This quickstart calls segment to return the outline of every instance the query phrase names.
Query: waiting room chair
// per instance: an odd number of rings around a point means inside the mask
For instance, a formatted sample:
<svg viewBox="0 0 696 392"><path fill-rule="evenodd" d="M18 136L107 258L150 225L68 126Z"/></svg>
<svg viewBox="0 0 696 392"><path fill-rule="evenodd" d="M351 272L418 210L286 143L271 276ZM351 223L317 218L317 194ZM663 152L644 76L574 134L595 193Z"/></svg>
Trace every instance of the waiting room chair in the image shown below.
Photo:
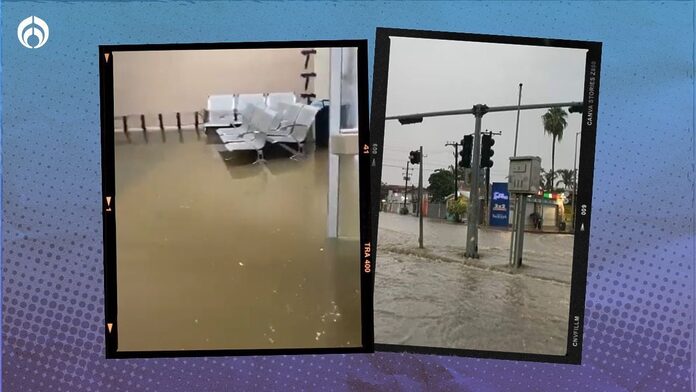
<svg viewBox="0 0 696 392"><path fill-rule="evenodd" d="M291 159L299 159L305 156L304 144L310 129L314 123L316 115L320 108L315 106L307 105L303 105L294 123L289 126L290 130L288 134L270 135L267 136L267 141L273 144L278 144L292 153ZM288 143L295 144L297 145L297 149L295 150L286 145Z"/></svg>
<svg viewBox="0 0 696 392"><path fill-rule="evenodd" d="M212 95L208 97L207 110L207 118L204 124L205 127L219 127L230 126L234 121L236 106L236 99L235 95Z"/></svg>
<svg viewBox="0 0 696 392"><path fill-rule="evenodd" d="M253 114L249 120L237 127L229 128L221 128L216 131L223 142L234 142L244 134L250 131L260 131L266 133L269 131L278 127L277 123L281 123L279 119L280 115L279 113L267 108L255 107Z"/></svg>
<svg viewBox="0 0 696 392"><path fill-rule="evenodd" d="M230 152L248 150L255 150L257 153L257 159L252 164L266 163L264 158L263 151L267 139L265 134L263 132L255 131L251 131L242 135L240 139L234 142L224 144L225 149Z"/></svg>
<svg viewBox="0 0 696 392"><path fill-rule="evenodd" d="M262 108L266 106L266 95L258 93L256 94L238 94L236 97L236 104L235 108L238 113L242 113L246 110L249 105L257 106Z"/></svg>
<svg viewBox="0 0 696 392"><path fill-rule="evenodd" d="M296 97L294 93L290 92L283 92L279 93L269 93L267 97L267 107L277 111L281 111L281 104L292 104L296 103Z"/></svg>

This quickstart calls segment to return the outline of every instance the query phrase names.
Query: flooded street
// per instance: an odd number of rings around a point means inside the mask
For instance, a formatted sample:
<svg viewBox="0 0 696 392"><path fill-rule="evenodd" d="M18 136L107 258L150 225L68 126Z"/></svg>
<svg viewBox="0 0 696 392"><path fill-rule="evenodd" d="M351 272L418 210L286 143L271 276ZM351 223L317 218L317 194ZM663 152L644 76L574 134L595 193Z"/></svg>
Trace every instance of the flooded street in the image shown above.
<svg viewBox="0 0 696 392"><path fill-rule="evenodd" d="M510 232L486 229L479 230L480 260L465 260L463 256L466 226L428 220L424 224L425 250L418 249L418 220L414 217L380 212L378 247L375 286L375 339L377 343L563 355L566 351L570 288L570 269L572 258L572 236L561 234L526 234L525 242L526 265L519 271L510 271L507 266Z"/></svg>
<svg viewBox="0 0 696 392"><path fill-rule="evenodd" d="M264 348L348 347L361 345L361 325L358 239L327 239L328 153L320 150L301 161L290 160L287 153L269 154L267 165L251 165L256 153L237 153L228 161L192 131L185 132L183 142L175 131L167 133L166 142L162 142L159 132L151 132L148 144L137 134L129 145L124 138L116 139L116 188L115 207L117 227L118 326L119 350L239 349Z"/></svg>

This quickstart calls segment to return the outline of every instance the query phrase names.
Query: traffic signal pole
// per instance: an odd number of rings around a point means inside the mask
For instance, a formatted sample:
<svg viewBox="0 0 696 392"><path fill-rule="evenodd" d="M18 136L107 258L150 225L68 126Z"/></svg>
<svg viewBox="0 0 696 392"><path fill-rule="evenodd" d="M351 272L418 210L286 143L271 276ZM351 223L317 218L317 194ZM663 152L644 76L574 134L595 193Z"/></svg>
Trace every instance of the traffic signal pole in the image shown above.
<svg viewBox="0 0 696 392"><path fill-rule="evenodd" d="M455 150L454 159L455 157L454 172L454 201L457 202L458 198L458 162L457 164L458 150L459 145L458 143L454 143Z"/></svg>
<svg viewBox="0 0 696 392"><path fill-rule="evenodd" d="M492 148L495 144L494 135L501 135L503 132L495 132L486 130L485 132L482 132L481 143L481 158L480 167L485 168L485 172L483 173L485 190L485 199L482 222L487 225L489 225L490 197L490 169L493 165L493 161L492 159L494 152Z"/></svg>
<svg viewBox="0 0 696 392"><path fill-rule="evenodd" d="M569 107L578 111L583 107L583 102L574 102L552 103L490 107L482 104L476 104L470 109L465 109L431 112L417 113L404 115L386 116L384 120L398 120L402 125L418 123L422 122L424 117L432 117L458 115L473 114L475 117L475 130L472 163L472 188L470 194L466 246L465 256L471 258L478 258L478 221L481 211L479 196L480 176L480 169L481 125L482 118L486 113L512 111L540 109L545 109L557 107Z"/></svg>
<svg viewBox="0 0 696 392"><path fill-rule="evenodd" d="M423 148L424 147L420 146L419 178L419 182L418 195L419 205L418 209L419 213L419 248L423 248L423 201L422 197L423 179Z"/></svg>
<svg viewBox="0 0 696 392"><path fill-rule="evenodd" d="M474 106L475 123L474 140L472 155L472 180L469 201L467 229L467 236L465 257L470 258L478 258L478 225L480 217L480 202L479 198L480 176L480 155L481 133L481 122L483 115L487 112L488 106L479 104Z"/></svg>
<svg viewBox="0 0 696 392"><path fill-rule="evenodd" d="M447 146L454 146L455 150L454 157L454 164L453 168L454 174L454 201L456 202L458 199L458 168L459 164L458 160L459 152L459 147L460 143L454 142L449 142L444 145Z"/></svg>
<svg viewBox="0 0 696 392"><path fill-rule="evenodd" d="M407 202L408 183L409 177L409 165L410 163L411 162L407 161L406 170L406 174L404 178L405 180L404 199L404 203L403 207L406 208Z"/></svg>
<svg viewBox="0 0 696 392"><path fill-rule="evenodd" d="M486 169L486 179L485 183L486 195L486 199L485 205L486 207L484 213L484 221L486 225L490 225L490 209L491 211L490 204L490 169L488 166Z"/></svg>

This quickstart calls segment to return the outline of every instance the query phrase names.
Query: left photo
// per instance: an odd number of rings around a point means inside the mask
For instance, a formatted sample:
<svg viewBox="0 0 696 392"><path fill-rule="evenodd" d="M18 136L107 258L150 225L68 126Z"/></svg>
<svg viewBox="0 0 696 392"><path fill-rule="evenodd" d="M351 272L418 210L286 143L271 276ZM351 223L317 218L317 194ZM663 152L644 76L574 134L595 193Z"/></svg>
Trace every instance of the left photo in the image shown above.
<svg viewBox="0 0 696 392"><path fill-rule="evenodd" d="M179 45L100 46L102 103L107 357L170 356L182 351L206 356L210 351L235 353L360 352L372 344L363 337L363 304L372 290L361 286L360 250L360 198L358 149L362 118L366 58L364 41L320 41L316 42Z"/></svg>

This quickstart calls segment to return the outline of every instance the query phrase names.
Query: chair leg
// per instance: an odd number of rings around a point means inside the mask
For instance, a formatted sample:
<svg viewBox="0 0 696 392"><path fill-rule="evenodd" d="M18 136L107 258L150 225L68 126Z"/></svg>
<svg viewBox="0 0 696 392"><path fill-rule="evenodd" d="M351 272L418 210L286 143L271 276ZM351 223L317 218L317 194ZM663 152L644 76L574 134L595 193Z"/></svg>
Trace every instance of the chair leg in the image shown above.
<svg viewBox="0 0 696 392"><path fill-rule="evenodd" d="M264 155L262 150L257 150L257 160L253 162L254 165L259 164L265 164L266 162Z"/></svg>
<svg viewBox="0 0 696 392"><path fill-rule="evenodd" d="M297 152L293 155L290 158L294 160L300 160L305 158L304 145L304 144L299 142L297 143L298 145Z"/></svg>

